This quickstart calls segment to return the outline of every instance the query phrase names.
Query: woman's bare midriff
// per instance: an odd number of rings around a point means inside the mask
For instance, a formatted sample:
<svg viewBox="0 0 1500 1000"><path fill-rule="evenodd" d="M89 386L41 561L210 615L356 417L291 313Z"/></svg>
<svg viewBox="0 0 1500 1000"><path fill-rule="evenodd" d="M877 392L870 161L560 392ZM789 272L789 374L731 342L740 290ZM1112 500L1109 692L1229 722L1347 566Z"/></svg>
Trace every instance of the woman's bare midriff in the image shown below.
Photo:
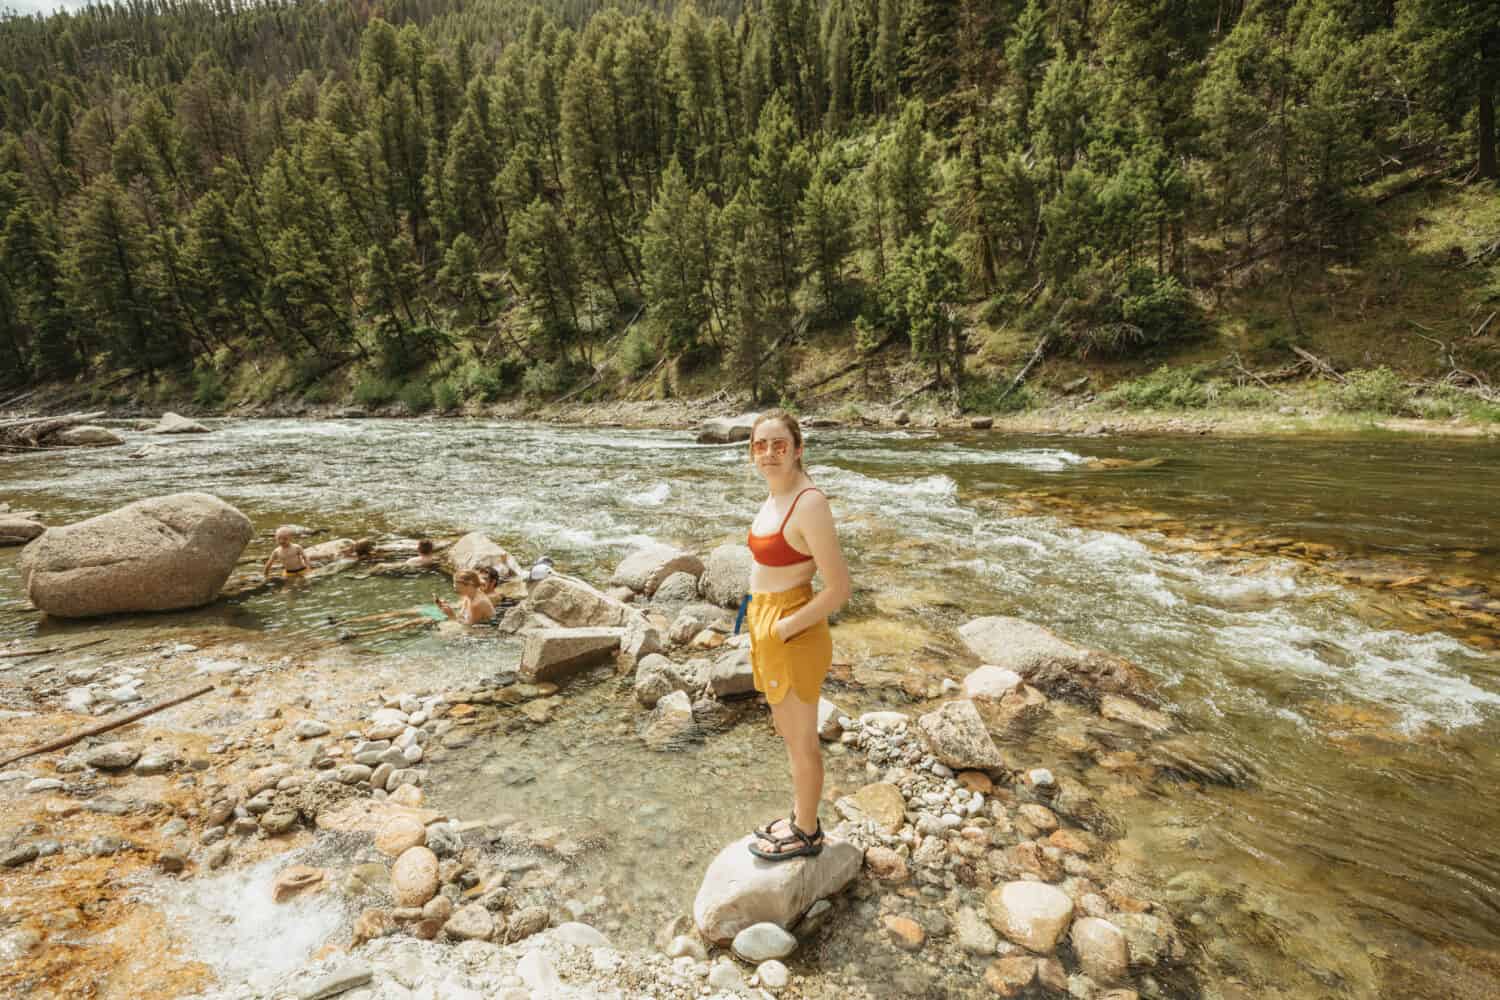
<svg viewBox="0 0 1500 1000"><path fill-rule="evenodd" d="M755 593L773 593L795 589L811 582L816 574L816 565L813 560L790 566L766 566L752 561L750 580L751 591Z"/></svg>

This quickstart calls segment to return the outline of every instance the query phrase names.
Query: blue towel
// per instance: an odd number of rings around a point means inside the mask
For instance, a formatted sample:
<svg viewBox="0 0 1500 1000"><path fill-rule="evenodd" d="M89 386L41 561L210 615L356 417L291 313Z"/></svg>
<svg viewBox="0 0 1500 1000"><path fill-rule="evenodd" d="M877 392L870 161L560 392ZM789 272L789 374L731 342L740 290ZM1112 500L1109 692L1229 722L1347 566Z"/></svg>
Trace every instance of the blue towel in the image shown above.
<svg viewBox="0 0 1500 1000"><path fill-rule="evenodd" d="M737 635L740 631L744 619L751 600L751 595L747 594L743 596L739 607L733 634Z"/></svg>

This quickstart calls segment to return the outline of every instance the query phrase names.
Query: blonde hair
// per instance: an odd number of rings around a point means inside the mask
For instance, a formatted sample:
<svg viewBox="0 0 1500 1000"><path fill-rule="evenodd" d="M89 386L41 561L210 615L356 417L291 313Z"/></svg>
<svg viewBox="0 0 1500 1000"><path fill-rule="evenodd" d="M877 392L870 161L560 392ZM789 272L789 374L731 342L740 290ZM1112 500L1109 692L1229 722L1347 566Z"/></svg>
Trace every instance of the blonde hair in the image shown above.
<svg viewBox="0 0 1500 1000"><path fill-rule="evenodd" d="M460 586L468 586L476 588L480 588L480 578L478 573L471 569L465 569L454 572L453 579L453 583L456 588Z"/></svg>
<svg viewBox="0 0 1500 1000"><path fill-rule="evenodd" d="M786 427L790 434L795 448L800 450L803 446L803 434L796 417L784 409L777 408L763 412L757 416L752 425L749 445L752 463L754 458L753 447L756 429L764 423L779 421ZM802 458L799 454L796 459L798 469L805 471Z"/></svg>

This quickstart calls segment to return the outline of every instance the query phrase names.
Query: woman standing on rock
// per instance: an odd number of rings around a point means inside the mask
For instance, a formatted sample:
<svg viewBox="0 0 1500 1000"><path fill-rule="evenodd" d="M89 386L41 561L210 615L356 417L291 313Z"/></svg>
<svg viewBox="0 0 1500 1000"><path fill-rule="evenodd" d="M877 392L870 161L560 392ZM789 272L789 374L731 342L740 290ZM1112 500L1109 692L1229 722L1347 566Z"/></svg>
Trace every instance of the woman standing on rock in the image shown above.
<svg viewBox="0 0 1500 1000"><path fill-rule="evenodd" d="M844 605L850 594L850 579L827 498L815 487L803 464L803 438L797 419L781 410L763 413L752 425L750 459L770 489L752 524L748 540L752 561L747 619L755 687L767 697L777 731L786 743L793 783L794 799L792 815L757 830L749 851L773 862L821 853L825 838L817 815L825 777L816 722L821 685L832 663L832 640L827 618ZM825 587L815 594L811 580L821 572Z"/></svg>

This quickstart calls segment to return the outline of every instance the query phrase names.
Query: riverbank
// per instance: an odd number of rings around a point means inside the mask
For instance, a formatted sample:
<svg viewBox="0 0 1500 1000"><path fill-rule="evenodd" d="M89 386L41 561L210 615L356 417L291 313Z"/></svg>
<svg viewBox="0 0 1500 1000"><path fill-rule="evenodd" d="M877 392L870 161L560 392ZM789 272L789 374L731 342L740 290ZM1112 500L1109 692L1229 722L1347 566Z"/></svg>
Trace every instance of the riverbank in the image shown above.
<svg viewBox="0 0 1500 1000"><path fill-rule="evenodd" d="M1327 406L1315 389L1273 409L1206 408L1200 409L1123 409L1064 397L1048 399L1020 412L960 414L931 402L900 406L878 401L852 400L811 408L793 407L810 429L845 427L853 429L904 428L944 432L990 431L994 433L1111 436L1189 435L1224 437L1266 437L1388 435L1488 440L1500 439L1500 422L1459 415L1439 419L1341 412ZM155 421L163 411L178 412L198 418L257 419L353 419L370 418L462 420L476 418L544 422L578 427L693 430L709 417L730 417L755 410L750 401L719 393L701 398L635 401L623 400L534 404L522 401L469 406L451 411L414 413L399 403L375 407L284 402L225 408L203 408L185 400L154 406L134 404L107 409L105 421ZM11 412L15 417L39 415L56 409L28 407Z"/></svg>
<svg viewBox="0 0 1500 1000"><path fill-rule="evenodd" d="M753 865L736 840L713 862L690 916L640 907L639 868L592 860L623 834L618 818L595 814L585 826L557 826L540 813L475 814L470 772L487 761L525 767L524 746L536 740L587 741L590 728L626 720L633 754L655 759L664 778L685 753L710 761L769 717L752 692L743 637L730 638L730 613L684 594L666 569L701 562L659 552L626 560L617 575L658 582L658 598L617 586L610 596L564 577L536 586L500 629L535 628L516 670L490 636L450 633L451 655L426 655L417 686L408 659L378 654L336 620L297 639L187 626L137 634L145 620L71 625L72 633L106 631L106 644L66 658L32 641L14 646L0 682L7 722L3 757L210 681L213 691L118 729L12 763L0 777L6 816L0 986L16 995L163 998L327 997L354 990L394 1000L429 987L442 997L497 996L518 1000L571 996L867 998L890 976L912 995L1020 996L1034 989L1102 1000L1193 995L1186 936L1123 843L1126 831L1068 761L1040 759L1011 745L1005 734L1051 724L1077 732L1075 750L1130 763L1120 788L1159 768L1229 768L1204 747L1190 750L1173 718L1149 706L1148 682L1134 667L1013 619L976 619L953 637L967 651L913 688L913 676L839 663L820 724L830 760L828 856L803 863L826 888L788 911L792 933L743 930L752 913L783 906L777 870ZM583 670L532 651L555 627L599 620L629 615L620 656ZM672 856L680 880L696 878L709 858ZM691 836L668 811L654 819L670 842ZM700 584L713 592L727 555L715 552ZM894 695L909 709L856 710Z"/></svg>

